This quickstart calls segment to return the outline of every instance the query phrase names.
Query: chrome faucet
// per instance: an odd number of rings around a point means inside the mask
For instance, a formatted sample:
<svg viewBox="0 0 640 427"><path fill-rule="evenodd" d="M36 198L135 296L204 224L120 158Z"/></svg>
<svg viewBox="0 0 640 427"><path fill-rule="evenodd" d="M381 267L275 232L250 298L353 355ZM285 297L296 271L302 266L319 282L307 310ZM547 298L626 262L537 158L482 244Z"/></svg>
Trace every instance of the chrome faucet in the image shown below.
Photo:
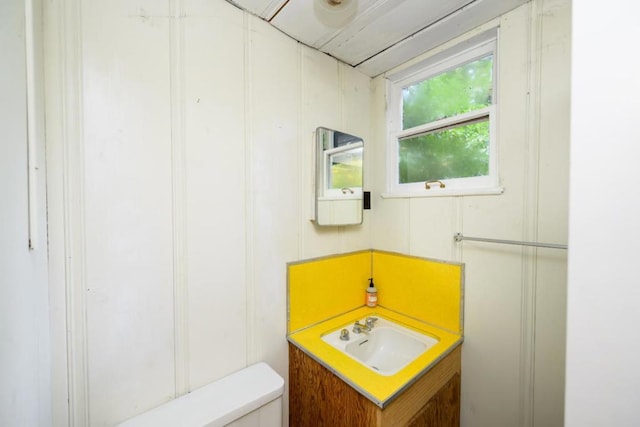
<svg viewBox="0 0 640 427"><path fill-rule="evenodd" d="M354 324L352 331L357 334L359 334L364 331L366 332L370 332L372 330L370 326L361 324L357 320Z"/></svg>
<svg viewBox="0 0 640 427"><path fill-rule="evenodd" d="M375 322L379 319L375 317L367 317L365 321L365 324L362 324L358 321L355 322L352 330L353 332L358 334L364 331L369 332L373 329Z"/></svg>

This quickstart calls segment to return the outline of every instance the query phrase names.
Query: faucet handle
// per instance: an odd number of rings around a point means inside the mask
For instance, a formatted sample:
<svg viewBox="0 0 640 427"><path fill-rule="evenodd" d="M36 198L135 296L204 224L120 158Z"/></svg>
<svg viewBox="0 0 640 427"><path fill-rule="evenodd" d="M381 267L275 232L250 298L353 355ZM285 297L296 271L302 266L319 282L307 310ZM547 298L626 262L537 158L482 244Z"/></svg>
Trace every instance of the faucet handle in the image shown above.
<svg viewBox="0 0 640 427"><path fill-rule="evenodd" d="M352 331L357 334L360 334L362 331L362 327L365 325L360 324L358 320L356 320L353 326L353 327Z"/></svg>
<svg viewBox="0 0 640 427"><path fill-rule="evenodd" d="M369 328L373 328L373 327L375 323L378 319L377 317L367 317L365 322L366 324Z"/></svg>

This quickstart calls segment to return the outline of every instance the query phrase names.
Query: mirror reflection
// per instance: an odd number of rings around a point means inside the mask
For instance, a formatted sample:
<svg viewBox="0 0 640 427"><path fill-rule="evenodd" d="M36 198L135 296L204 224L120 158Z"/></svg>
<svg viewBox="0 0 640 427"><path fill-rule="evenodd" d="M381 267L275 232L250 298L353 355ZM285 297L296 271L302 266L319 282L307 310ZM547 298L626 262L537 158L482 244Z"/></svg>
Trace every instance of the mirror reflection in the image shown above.
<svg viewBox="0 0 640 427"><path fill-rule="evenodd" d="M335 130L320 127L316 128L316 223L321 226L362 224L363 192L363 165L364 147L363 140L359 137Z"/></svg>

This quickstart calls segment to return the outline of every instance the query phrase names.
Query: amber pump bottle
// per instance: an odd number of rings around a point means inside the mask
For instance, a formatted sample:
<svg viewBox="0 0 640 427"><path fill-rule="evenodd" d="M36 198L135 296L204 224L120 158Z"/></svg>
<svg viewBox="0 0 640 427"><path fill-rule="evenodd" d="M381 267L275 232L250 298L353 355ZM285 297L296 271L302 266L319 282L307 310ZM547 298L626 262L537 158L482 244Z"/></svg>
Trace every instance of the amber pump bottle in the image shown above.
<svg viewBox="0 0 640 427"><path fill-rule="evenodd" d="M369 281L369 285L366 290L366 306L371 307L376 307L377 305L378 300L377 293L377 289L376 289L372 278L370 278Z"/></svg>

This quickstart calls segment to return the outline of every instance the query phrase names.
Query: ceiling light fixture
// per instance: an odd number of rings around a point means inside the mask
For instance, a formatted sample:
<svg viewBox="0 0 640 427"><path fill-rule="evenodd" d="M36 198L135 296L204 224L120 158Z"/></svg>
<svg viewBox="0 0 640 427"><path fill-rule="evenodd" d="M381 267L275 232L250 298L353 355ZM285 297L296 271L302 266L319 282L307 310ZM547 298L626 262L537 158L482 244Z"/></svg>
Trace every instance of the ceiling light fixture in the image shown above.
<svg viewBox="0 0 640 427"><path fill-rule="evenodd" d="M339 28L344 26L351 21L355 17L358 7L357 8L358 0L314 0L314 14L321 23L329 27L335 28Z"/></svg>

